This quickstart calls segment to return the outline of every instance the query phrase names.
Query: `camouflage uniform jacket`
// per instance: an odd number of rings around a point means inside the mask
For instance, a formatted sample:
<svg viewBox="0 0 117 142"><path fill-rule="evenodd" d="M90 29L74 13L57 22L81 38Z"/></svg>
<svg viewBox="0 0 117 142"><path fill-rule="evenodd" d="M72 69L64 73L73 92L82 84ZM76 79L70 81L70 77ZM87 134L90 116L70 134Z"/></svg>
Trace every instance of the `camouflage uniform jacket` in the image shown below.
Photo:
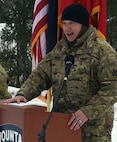
<svg viewBox="0 0 117 142"><path fill-rule="evenodd" d="M11 96L8 92L8 82L9 78L8 75L2 66L0 64L0 99L4 99L11 98Z"/></svg>
<svg viewBox="0 0 117 142"><path fill-rule="evenodd" d="M72 112L81 109L87 116L89 120L86 124L85 129L86 131L88 124L92 127L90 130L94 131L93 126L97 127L96 123L103 125L102 131L99 132L103 134L103 130L108 129L109 132L112 124L113 117L112 106L117 100L117 54L111 46L107 42L102 40L98 38L96 30L94 27L90 26L90 27L82 37L77 39L74 43L68 43L65 37L57 43L54 49L47 55L45 59L41 61L36 70L33 71L27 80L22 86L18 94L22 94L29 100L37 96L42 90L47 89L52 85L53 91L53 96L56 96L64 77L65 71L65 66L64 59L66 55L70 54L74 56L74 65L72 65L70 74L69 75L66 84L63 88L60 98L59 103L56 108L56 111L67 112Z"/></svg>

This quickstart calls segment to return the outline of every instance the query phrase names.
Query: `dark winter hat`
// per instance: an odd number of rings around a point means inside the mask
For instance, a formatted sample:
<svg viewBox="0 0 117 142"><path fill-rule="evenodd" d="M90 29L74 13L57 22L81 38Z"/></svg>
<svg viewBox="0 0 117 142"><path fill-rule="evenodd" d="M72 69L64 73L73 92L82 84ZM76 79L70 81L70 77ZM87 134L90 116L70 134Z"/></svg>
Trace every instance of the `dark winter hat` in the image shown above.
<svg viewBox="0 0 117 142"><path fill-rule="evenodd" d="M76 3L78 4L75 3L75 4L70 5L63 10L62 17L62 21L65 20L69 20L80 23L81 24L87 26L89 26L89 15L88 11L85 7L80 4Z"/></svg>

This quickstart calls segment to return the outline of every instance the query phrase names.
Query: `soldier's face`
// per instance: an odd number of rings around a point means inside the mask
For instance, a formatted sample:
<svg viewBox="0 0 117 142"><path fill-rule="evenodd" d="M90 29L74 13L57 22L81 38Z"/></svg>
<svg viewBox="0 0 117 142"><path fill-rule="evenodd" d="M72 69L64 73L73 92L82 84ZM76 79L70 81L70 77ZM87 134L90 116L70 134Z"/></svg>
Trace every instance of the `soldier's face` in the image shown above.
<svg viewBox="0 0 117 142"><path fill-rule="evenodd" d="M67 39L68 39L69 42L73 42L77 37L80 32L81 28L82 28L82 24L69 20L63 20L62 24L63 22L63 28L64 34L65 34Z"/></svg>

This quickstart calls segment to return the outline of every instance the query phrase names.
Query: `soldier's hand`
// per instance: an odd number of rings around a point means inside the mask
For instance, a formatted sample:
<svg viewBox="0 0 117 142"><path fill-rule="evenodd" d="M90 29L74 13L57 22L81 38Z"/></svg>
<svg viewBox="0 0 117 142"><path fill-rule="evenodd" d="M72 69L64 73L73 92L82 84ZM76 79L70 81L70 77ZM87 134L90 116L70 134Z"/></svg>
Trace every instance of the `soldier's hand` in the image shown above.
<svg viewBox="0 0 117 142"><path fill-rule="evenodd" d="M4 100L3 103L7 103L6 104L15 102L18 103L23 102L27 102L26 98L23 96L20 95L16 96L16 97Z"/></svg>
<svg viewBox="0 0 117 142"><path fill-rule="evenodd" d="M69 121L68 120L68 125L69 125L71 130L78 130L88 119L86 115L80 110L77 111L73 114L72 115Z"/></svg>

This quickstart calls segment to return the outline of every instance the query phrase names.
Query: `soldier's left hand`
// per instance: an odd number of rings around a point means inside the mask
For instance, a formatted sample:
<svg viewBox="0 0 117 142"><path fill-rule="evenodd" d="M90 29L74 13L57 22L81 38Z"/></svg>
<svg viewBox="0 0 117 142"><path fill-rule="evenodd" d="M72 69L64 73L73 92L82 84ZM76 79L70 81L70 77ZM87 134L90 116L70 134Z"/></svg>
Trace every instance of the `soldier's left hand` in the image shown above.
<svg viewBox="0 0 117 142"><path fill-rule="evenodd" d="M88 119L86 115L80 110L77 111L73 114L72 115L69 121L68 120L68 125L69 125L71 130L78 130Z"/></svg>

